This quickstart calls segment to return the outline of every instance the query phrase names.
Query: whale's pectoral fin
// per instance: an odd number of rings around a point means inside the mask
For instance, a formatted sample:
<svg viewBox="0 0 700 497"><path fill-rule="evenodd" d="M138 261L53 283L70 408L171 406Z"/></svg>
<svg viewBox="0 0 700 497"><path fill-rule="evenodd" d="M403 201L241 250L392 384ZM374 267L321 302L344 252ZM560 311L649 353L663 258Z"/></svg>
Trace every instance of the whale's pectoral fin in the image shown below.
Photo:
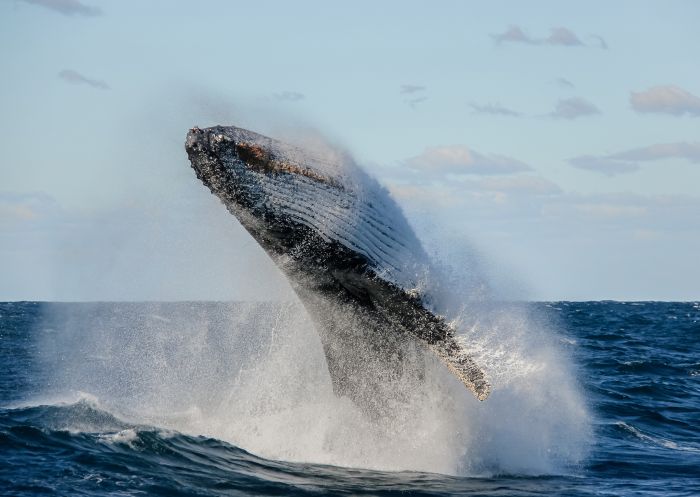
<svg viewBox="0 0 700 497"><path fill-rule="evenodd" d="M487 380L484 372L474 361L459 343L451 333L443 340L430 344L429 347L458 379L481 401L485 400L490 393L491 386Z"/></svg>
<svg viewBox="0 0 700 497"><path fill-rule="evenodd" d="M374 275L364 275L360 272L353 271L337 272L332 273L338 283L350 294L385 317L383 326L394 331L398 331L403 340L416 340L416 345L426 346L436 354L443 364L481 401L485 400L490 392L490 385L484 372L456 337L453 330L442 317L429 310L419 295L404 291L382 281ZM374 335L380 335L379 331L375 331ZM388 352L384 357L389 357Z"/></svg>

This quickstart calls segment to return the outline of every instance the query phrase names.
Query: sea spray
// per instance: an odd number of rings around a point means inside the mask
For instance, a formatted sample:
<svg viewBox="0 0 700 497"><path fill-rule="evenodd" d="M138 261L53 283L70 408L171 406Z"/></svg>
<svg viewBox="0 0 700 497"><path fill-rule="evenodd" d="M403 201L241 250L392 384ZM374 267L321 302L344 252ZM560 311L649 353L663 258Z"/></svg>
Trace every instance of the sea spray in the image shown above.
<svg viewBox="0 0 700 497"><path fill-rule="evenodd" d="M566 360L544 330L531 328L533 319L519 306L483 314L469 335L495 386L493 396L480 404L436 360L428 363L423 384L413 403L390 419L373 420L347 399L334 396L321 345L313 325L299 304L154 303L150 304L84 304L76 311L63 316L57 307L50 317L57 329L43 344L44 367L54 368L51 392L87 392L99 400L99 406L122 420L221 439L267 458L386 470L411 470L454 474L483 475L496 473L547 474L568 471L584 456L588 432L588 416Z"/></svg>

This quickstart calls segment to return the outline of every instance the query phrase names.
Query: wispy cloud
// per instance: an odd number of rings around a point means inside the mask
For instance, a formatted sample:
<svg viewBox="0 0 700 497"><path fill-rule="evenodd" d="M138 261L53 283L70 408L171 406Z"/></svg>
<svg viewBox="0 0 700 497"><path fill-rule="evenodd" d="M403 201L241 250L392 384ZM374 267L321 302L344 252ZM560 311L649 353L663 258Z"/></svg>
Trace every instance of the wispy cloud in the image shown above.
<svg viewBox="0 0 700 497"><path fill-rule="evenodd" d="M274 98L279 101L291 102L295 102L303 100L306 98L304 94L299 92L293 91L283 91L278 93L273 94Z"/></svg>
<svg viewBox="0 0 700 497"><path fill-rule="evenodd" d="M511 25L502 33L491 35L495 42L499 44L506 43L538 44L538 41L525 33L522 28L516 25Z"/></svg>
<svg viewBox="0 0 700 497"><path fill-rule="evenodd" d="M496 103L496 104L491 103L483 104L471 103L470 106L475 114L480 114L497 115L501 116L518 117L522 115L518 112L513 110Z"/></svg>
<svg viewBox="0 0 700 497"><path fill-rule="evenodd" d="M426 86L411 84L402 84L400 87L400 94L405 95L404 102L412 108L415 109L419 103L426 101L428 97L425 94Z"/></svg>
<svg viewBox="0 0 700 497"><path fill-rule="evenodd" d="M571 97L573 98L562 99L558 101L554 110L549 115L550 117L570 120L585 116L595 115L600 113L600 110L588 100L578 97Z"/></svg>
<svg viewBox="0 0 700 497"><path fill-rule="evenodd" d="M648 210L645 206L635 205L628 205L602 201L586 202L576 203L572 205L574 209L580 213L591 217L611 219L612 218L621 218L640 217L646 214Z"/></svg>
<svg viewBox="0 0 700 497"><path fill-rule="evenodd" d="M560 88L571 89L575 88L575 86L572 82L565 78L557 78L555 82Z"/></svg>
<svg viewBox="0 0 700 497"><path fill-rule="evenodd" d="M577 35L567 28L563 27L556 27L551 29L550 35L544 40L544 43L549 45L572 46L581 46L585 44L579 39Z"/></svg>
<svg viewBox="0 0 700 497"><path fill-rule="evenodd" d="M596 172L611 176L621 174L634 172L641 167L637 164L626 161L619 160L608 157L600 156L586 155L584 156L576 157L569 160L570 164L577 168Z"/></svg>
<svg viewBox="0 0 700 497"><path fill-rule="evenodd" d="M556 208L548 211L549 215L558 216L565 220L570 219L578 214L581 220L608 221L610 227L616 230L623 230L636 238L645 232L656 231L680 230L697 231L699 221L696 213L700 203L700 197L681 195L647 195L616 192L618 193L593 194L571 193L555 200L561 201Z"/></svg>
<svg viewBox="0 0 700 497"><path fill-rule="evenodd" d="M418 92L426 91L426 87L421 85L406 84L402 84L400 88L400 93L403 94L410 94Z"/></svg>
<svg viewBox="0 0 700 497"><path fill-rule="evenodd" d="M692 163L700 163L700 142L676 142L674 143L656 144L644 147L637 148L618 153L610 156L618 160L651 161L674 158L684 159Z"/></svg>
<svg viewBox="0 0 700 497"><path fill-rule="evenodd" d="M405 102L406 103L410 106L415 109L418 104L423 102L427 100L428 97L424 96L414 98L410 99L406 99Z"/></svg>
<svg viewBox="0 0 700 497"><path fill-rule="evenodd" d="M67 16L79 16L92 17L101 15L102 11L100 8L85 4L77 0L20 0L26 3L41 6Z"/></svg>
<svg viewBox="0 0 700 497"><path fill-rule="evenodd" d="M586 46L579 36L570 29L565 27L560 26L551 28L549 36L537 37L527 34L519 25L510 25L504 32L490 35L497 44L516 43L536 46L556 46L569 47ZM602 48L608 48L603 38L596 35L592 35L596 42L596 44Z"/></svg>
<svg viewBox="0 0 700 497"><path fill-rule="evenodd" d="M593 39L598 45L601 49L607 50L609 47L605 39L600 36L596 35L590 35L589 38Z"/></svg>
<svg viewBox="0 0 700 497"><path fill-rule="evenodd" d="M633 172L641 168L638 162L647 162L666 159L679 159L686 160L692 163L700 163L700 142L678 142L672 143L656 144L644 147L640 147L617 153L601 156L586 155L570 159L569 163L575 167L601 173L610 176Z"/></svg>
<svg viewBox="0 0 700 497"><path fill-rule="evenodd" d="M641 92L630 92L630 104L635 111L642 113L658 113L669 114L679 116L687 114L696 117L700 116L700 97L697 96L681 88L673 85L666 85L662 86L656 86Z"/></svg>
<svg viewBox="0 0 700 497"><path fill-rule="evenodd" d="M484 155L463 145L452 145L448 146L428 147L420 155L404 160L405 165L415 171L430 174L445 175L449 174L458 175L474 174L479 175L487 175L510 174L533 169L523 162L501 155Z"/></svg>
<svg viewBox="0 0 700 497"><path fill-rule="evenodd" d="M82 85L87 85L97 89L106 90L110 88L105 81L88 78L74 70L66 69L60 71L58 75L61 79L71 84Z"/></svg>
<svg viewBox="0 0 700 497"><path fill-rule="evenodd" d="M515 195L554 195L562 192L561 188L556 184L549 180L538 176L526 175L517 175L513 176L503 176L483 177L474 181L460 183L460 186L469 187L473 190L478 191L495 191Z"/></svg>

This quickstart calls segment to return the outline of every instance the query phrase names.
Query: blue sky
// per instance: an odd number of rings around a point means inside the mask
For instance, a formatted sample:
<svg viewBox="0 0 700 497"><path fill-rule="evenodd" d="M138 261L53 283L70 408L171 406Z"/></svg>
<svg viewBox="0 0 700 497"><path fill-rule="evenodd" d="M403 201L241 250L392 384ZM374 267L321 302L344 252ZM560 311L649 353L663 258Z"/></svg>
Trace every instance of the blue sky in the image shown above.
<svg viewBox="0 0 700 497"><path fill-rule="evenodd" d="M0 171L0 299L91 300L290 298L289 287L246 234L191 173L183 148L185 131L193 125L234 124L281 137L300 129L319 133L348 150L392 191L427 244L457 267L461 250L474 250L503 296L534 299L700 299L700 67L698 63L700 4L693 1L544 2L311 2L11 0L0 3L0 134L4 151Z"/></svg>

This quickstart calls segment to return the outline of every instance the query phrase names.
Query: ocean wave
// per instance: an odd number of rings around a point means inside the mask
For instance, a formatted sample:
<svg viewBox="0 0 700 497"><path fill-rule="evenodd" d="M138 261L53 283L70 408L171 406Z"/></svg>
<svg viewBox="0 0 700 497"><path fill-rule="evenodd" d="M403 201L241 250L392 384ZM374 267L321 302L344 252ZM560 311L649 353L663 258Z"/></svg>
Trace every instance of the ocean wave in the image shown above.
<svg viewBox="0 0 700 497"><path fill-rule="evenodd" d="M0 410L0 448L7 463L0 471L0 481L5 481L10 489L20 490L30 467L34 479L41 478L45 483L33 491L48 491L60 494L105 493L128 490L129 494L142 492L172 495L199 493L210 495L291 494L348 493L439 495L453 495L457 493L495 491L507 476L498 479L453 477L431 473L411 472L388 472L264 459L219 439L185 434L150 426L133 425L98 407L94 401L82 399L74 403L41 404ZM542 478L532 477L531 482L523 484L526 479L517 476L522 488L521 495L537 495L544 486L551 489L573 489L570 484L556 477ZM22 464L14 464L12 454L22 452ZM70 488L63 485L61 475L71 475Z"/></svg>
<svg viewBox="0 0 700 497"><path fill-rule="evenodd" d="M646 433L630 424L621 421L614 424L638 439L656 446L676 451L698 453L700 453L700 446L685 444L680 444L666 438L657 435L653 435Z"/></svg>

